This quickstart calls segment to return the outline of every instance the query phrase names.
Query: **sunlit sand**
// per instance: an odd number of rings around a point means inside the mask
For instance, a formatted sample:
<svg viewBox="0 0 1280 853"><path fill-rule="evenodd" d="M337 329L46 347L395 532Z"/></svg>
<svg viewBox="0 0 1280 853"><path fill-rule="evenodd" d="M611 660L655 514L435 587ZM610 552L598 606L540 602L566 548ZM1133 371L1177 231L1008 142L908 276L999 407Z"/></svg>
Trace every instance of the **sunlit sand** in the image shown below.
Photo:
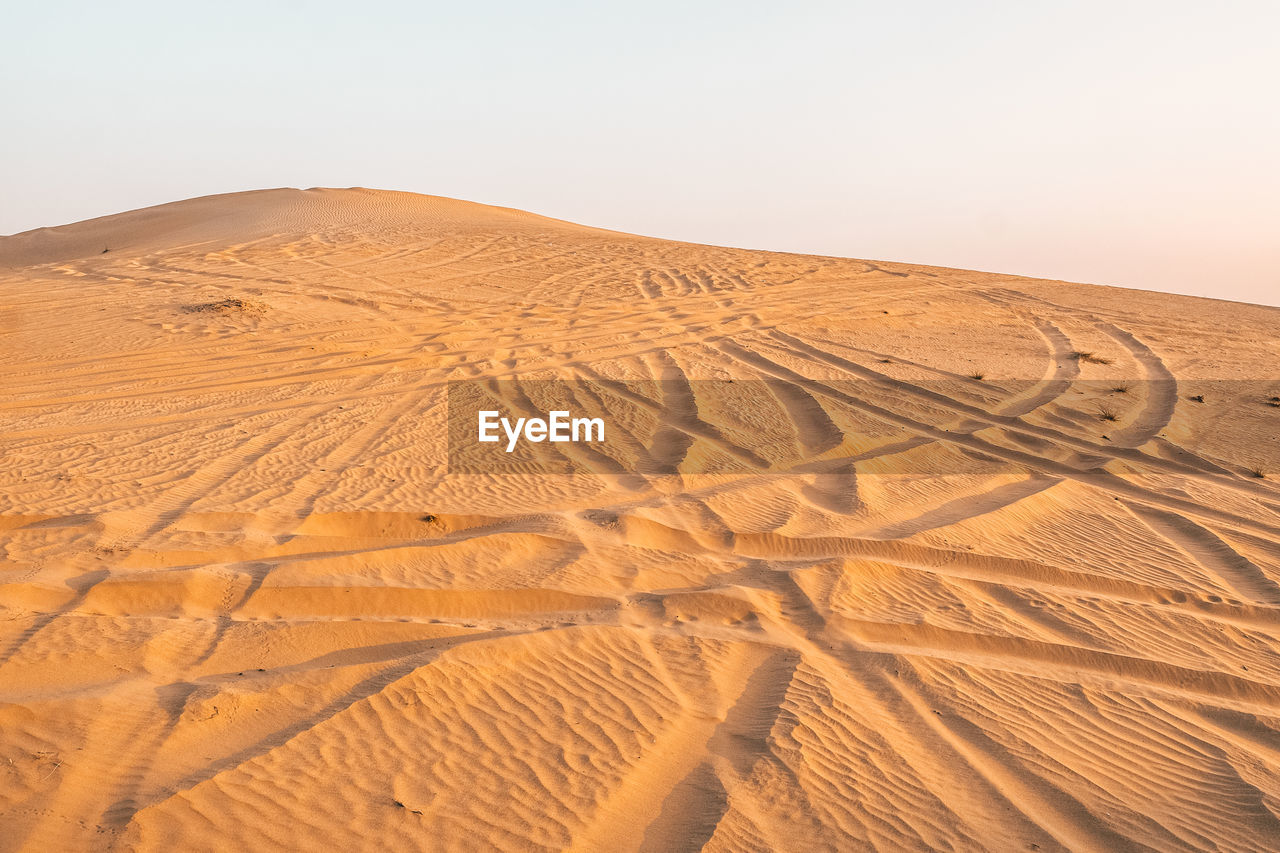
<svg viewBox="0 0 1280 853"><path fill-rule="evenodd" d="M358 190L269 190L197 199L0 239L0 849L372 849L789 850L1264 849L1280 840L1280 444L1279 309L959 270L683 244L594 229L506 209L414 194ZM445 405L450 381L661 381L627 446L647 467L601 475L450 473ZM699 382L767 380L775 401L753 422L701 396ZM909 442L850 439L851 418L873 416L838 395L854 379L868 405L891 409ZM798 467L718 475L699 461L765 457L773 446ZM754 424L773 432L744 456Z"/></svg>

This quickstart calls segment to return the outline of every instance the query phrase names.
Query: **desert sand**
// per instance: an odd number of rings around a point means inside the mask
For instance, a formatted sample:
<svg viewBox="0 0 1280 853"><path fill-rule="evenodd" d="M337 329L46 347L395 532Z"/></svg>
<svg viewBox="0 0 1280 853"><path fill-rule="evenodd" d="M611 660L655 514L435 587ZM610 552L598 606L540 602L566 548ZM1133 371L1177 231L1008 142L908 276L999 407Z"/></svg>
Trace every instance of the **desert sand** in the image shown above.
<svg viewBox="0 0 1280 853"><path fill-rule="evenodd" d="M1280 309L941 268L713 247L638 237L446 198L370 190L280 190L205 197L0 239L0 847L7 850L540 849L613 850L1255 850L1280 848L1280 438ZM498 380L500 389L545 379L663 382L631 441L648 472L597 476L450 473L445 430L448 382ZM769 379L779 402L754 431L794 451L770 471L711 474L693 464L754 432L696 389ZM839 419L884 409L906 439L852 441Z"/></svg>

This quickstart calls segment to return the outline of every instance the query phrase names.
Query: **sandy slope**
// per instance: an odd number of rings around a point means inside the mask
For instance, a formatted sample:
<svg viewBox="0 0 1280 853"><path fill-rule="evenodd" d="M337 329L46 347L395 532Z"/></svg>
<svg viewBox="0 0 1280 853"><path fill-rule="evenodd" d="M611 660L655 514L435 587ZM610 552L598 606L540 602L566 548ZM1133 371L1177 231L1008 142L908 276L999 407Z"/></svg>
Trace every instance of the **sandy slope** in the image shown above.
<svg viewBox="0 0 1280 853"><path fill-rule="evenodd" d="M350 190L277 190L198 199L0 239L0 584L0 845L7 849L762 849L1260 849L1280 847L1280 447L1279 310L954 270L686 245L600 231L518 212L408 194ZM827 450L842 381L857 378L872 404L925 403L951 425L850 459L836 451L791 474L723 477L681 473L684 458L721 434L694 393L654 401L658 428L636 444L671 465L667 474L613 477L445 476L444 383L493 376L668 380L776 378L784 402L773 421L802 452ZM999 459L997 473L896 475L873 466L899 453ZM1080 378L1132 386L1106 398L1119 420L1099 421L1097 400L1074 396ZM1036 380L1017 400L1002 382Z"/></svg>

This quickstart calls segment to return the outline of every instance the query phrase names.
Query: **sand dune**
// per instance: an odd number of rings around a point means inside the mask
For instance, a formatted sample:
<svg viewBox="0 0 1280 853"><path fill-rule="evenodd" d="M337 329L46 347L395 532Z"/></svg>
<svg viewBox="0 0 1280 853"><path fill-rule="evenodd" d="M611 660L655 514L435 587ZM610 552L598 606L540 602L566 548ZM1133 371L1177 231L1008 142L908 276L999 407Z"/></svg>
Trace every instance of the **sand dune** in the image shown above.
<svg viewBox="0 0 1280 853"><path fill-rule="evenodd" d="M1260 850L1280 847L1280 404L1280 309L938 268L691 245L608 232L516 211L412 194L356 190L275 190L201 198L0 239L0 584L0 849L55 849ZM458 473L448 466L449 383L471 383L513 405L531 405L547 379L617 397L623 434L616 449L581 456L598 474Z"/></svg>

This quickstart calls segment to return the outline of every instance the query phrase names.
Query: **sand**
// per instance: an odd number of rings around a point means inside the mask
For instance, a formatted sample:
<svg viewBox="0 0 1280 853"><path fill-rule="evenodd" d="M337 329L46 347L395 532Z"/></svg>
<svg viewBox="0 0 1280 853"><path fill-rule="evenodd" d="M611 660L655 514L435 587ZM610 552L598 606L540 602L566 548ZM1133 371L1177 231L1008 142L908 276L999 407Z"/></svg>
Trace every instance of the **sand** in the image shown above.
<svg viewBox="0 0 1280 853"><path fill-rule="evenodd" d="M1256 850L1280 847L1280 410L1280 309L949 269L691 245L614 233L500 208L404 193L352 190L267 191L207 197L0 239L0 845L3 849L1156 850ZM491 380L663 381L631 443L651 468L612 476L449 473L445 424L446 383ZM699 393L729 381L774 380L779 411L746 425ZM793 452L771 472L712 474L697 461L740 451L753 433ZM841 420L889 409L897 437L852 448Z"/></svg>

